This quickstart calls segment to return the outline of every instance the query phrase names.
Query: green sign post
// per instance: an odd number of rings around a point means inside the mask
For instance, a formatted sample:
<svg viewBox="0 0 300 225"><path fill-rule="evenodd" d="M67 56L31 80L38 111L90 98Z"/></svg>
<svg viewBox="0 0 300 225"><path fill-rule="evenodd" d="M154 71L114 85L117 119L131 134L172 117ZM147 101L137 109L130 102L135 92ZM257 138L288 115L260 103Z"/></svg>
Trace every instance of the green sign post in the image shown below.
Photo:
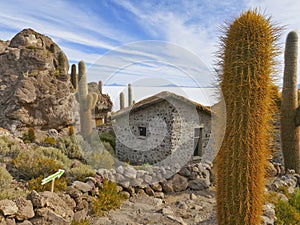
<svg viewBox="0 0 300 225"><path fill-rule="evenodd" d="M41 185L43 185L51 181L52 181L51 188L51 192L55 191L54 190L54 182L56 178L59 178L64 174L65 170L59 169L58 172L47 177L42 180Z"/></svg>

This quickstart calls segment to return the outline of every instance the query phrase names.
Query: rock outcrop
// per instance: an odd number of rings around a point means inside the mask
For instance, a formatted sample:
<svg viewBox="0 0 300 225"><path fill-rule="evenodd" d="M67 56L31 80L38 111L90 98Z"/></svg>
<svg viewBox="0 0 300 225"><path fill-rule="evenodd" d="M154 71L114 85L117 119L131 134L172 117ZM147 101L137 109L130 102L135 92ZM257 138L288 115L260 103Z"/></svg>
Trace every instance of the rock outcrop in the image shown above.
<svg viewBox="0 0 300 225"><path fill-rule="evenodd" d="M98 94L98 100L96 104L95 108L93 111L93 115L97 126L103 123L106 123L108 119L110 113L112 109L113 104L109 96L110 95L104 94L102 92L102 85L95 82L92 82L88 83L88 89L89 93L93 92Z"/></svg>
<svg viewBox="0 0 300 225"><path fill-rule="evenodd" d="M60 129L66 126L72 122L73 114L74 91L70 82L68 72L69 67L67 57L55 43L48 37L38 33L30 29L24 29L9 41L0 41L0 126L12 131L14 128L33 127L41 129Z"/></svg>

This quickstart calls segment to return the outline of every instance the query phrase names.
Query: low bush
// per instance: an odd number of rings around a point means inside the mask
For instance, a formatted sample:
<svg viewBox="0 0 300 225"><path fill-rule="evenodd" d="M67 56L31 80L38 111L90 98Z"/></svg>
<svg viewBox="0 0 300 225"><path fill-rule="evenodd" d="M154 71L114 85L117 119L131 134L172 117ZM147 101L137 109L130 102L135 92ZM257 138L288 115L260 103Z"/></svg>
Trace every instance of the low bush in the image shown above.
<svg viewBox="0 0 300 225"><path fill-rule="evenodd" d="M79 146L76 136L69 136L71 137L67 137L59 138L57 141L58 148L59 148L61 152L68 156L68 158L73 159L83 160L83 154Z"/></svg>
<svg viewBox="0 0 300 225"><path fill-rule="evenodd" d="M50 137L48 136L44 138L43 143L47 145L54 146L57 144L56 141L57 140L53 137Z"/></svg>
<svg viewBox="0 0 300 225"><path fill-rule="evenodd" d="M117 184L107 180L103 180L103 187L99 192L99 193L98 197L93 197L91 206L92 210L92 213L96 216L102 216L106 213L105 212L109 211L113 209L119 208L122 203L126 198L123 194L122 192L118 192L117 185Z"/></svg>
<svg viewBox="0 0 300 225"><path fill-rule="evenodd" d="M73 168L72 168L68 171L68 175L72 181L74 180L85 181L83 180L87 177L91 177L95 176L96 173L94 169L89 165L84 164L80 163L80 164Z"/></svg>
<svg viewBox="0 0 300 225"><path fill-rule="evenodd" d="M51 189L51 181L43 185L41 185L42 180L46 177L43 176L40 176L36 178L32 178L28 183L28 187L30 191L34 190L38 192L50 191ZM55 192L66 190L67 186L67 179L65 175L64 175L58 179L55 179L54 191Z"/></svg>
<svg viewBox="0 0 300 225"><path fill-rule="evenodd" d="M0 200L7 199L11 199L13 198L17 195L22 195L22 192L16 190L10 186L13 179L13 178L9 172L7 171L6 167L2 166L0 166Z"/></svg>
<svg viewBox="0 0 300 225"><path fill-rule="evenodd" d="M66 167L68 168L69 167L71 162L69 158L63 153L58 149L57 148L49 147L39 147L35 149L35 152L48 158L52 159L61 163Z"/></svg>
<svg viewBox="0 0 300 225"><path fill-rule="evenodd" d="M275 225L299 225L300 223L300 215L296 208L291 205L290 202L282 201L280 201L275 204L275 209L276 215L277 221L276 219Z"/></svg>
<svg viewBox="0 0 300 225"><path fill-rule="evenodd" d="M112 155L107 151L103 150L98 150L100 151L95 151L86 156L86 160L89 165L96 169L104 168L105 169L109 169L113 168L114 163L114 159Z"/></svg>
<svg viewBox="0 0 300 225"><path fill-rule="evenodd" d="M90 223L87 219L83 219L79 221L72 221L71 225L90 225Z"/></svg>
<svg viewBox="0 0 300 225"><path fill-rule="evenodd" d="M41 155L39 151L25 151L23 152L22 152L12 161L13 165L13 172L14 177L21 179L27 180L31 180L32 178L36 178L40 176L44 176L45 177L50 175L55 172L57 172L59 168L60 169L64 168L64 164L53 159L51 159L43 155Z"/></svg>
<svg viewBox="0 0 300 225"><path fill-rule="evenodd" d="M36 139L35 132L34 128L30 128L26 131L28 132L23 134L23 139L24 143L31 143L35 142Z"/></svg>
<svg viewBox="0 0 300 225"><path fill-rule="evenodd" d="M0 190L2 190L7 189L10 185L11 182L13 178L9 172L7 170L5 166L1 166L0 164Z"/></svg>
<svg viewBox="0 0 300 225"><path fill-rule="evenodd" d="M281 188L281 193L288 197L288 201L284 200L282 200L280 196L275 192L268 195L266 199L269 202L274 204L275 206L275 213L277 220L275 221L275 225L296 225L300 224L300 188L296 188L294 193L292 194L288 193L287 189L285 188Z"/></svg>
<svg viewBox="0 0 300 225"><path fill-rule="evenodd" d="M11 160L16 157L19 153L20 150L18 144L11 140L5 136L1 136L0 139L0 162L6 162Z"/></svg>
<svg viewBox="0 0 300 225"><path fill-rule="evenodd" d="M102 142L106 142L110 143L111 147L115 150L116 143L115 138L115 137L112 133L104 132L106 133L101 133L99 136L99 137Z"/></svg>

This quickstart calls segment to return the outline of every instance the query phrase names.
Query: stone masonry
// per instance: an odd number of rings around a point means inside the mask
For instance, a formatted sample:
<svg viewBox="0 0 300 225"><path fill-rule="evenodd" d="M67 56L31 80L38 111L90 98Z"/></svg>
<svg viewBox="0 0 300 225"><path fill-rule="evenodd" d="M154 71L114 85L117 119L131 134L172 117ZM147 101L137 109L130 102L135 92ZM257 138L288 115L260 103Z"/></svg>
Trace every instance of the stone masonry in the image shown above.
<svg viewBox="0 0 300 225"><path fill-rule="evenodd" d="M158 164L163 165L189 161L194 154L195 144L194 142L195 128L201 129L202 138L201 136L202 153L207 147L208 141L211 131L211 113L209 109L173 93L167 92L161 92L161 93L141 101L132 106L119 111L112 115L113 126L116 136L116 152L119 159L124 162L128 162L132 164Z"/></svg>

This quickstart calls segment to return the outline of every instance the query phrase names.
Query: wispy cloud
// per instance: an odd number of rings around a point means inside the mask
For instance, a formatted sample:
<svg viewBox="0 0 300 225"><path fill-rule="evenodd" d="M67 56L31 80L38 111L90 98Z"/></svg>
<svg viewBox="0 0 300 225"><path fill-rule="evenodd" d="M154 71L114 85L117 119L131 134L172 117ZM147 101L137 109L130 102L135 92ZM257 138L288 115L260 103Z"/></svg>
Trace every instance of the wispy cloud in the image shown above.
<svg viewBox="0 0 300 225"><path fill-rule="evenodd" d="M276 0L252 0L248 1L228 0L183 0L149 1L127 0L95 0L91 1L69 0L64 1L56 0L48 1L44 0L36 1L11 0L1 4L0 25L0 38L5 40L12 38L14 34L24 28L30 27L41 33L48 35L63 49L71 62L76 62L82 59L89 65L90 79L95 80L102 74L106 78L113 73L116 81L123 83L128 83L133 80L162 76L166 79L184 85L192 83L187 74L202 77L201 84L210 84L212 80L214 53L217 49L218 38L220 34L219 28L226 20L230 20L249 8L258 8L273 16L275 21L288 26L281 40L283 46L284 38L289 30L300 30L300 23L298 17L300 9L300 2L289 0L284 1ZM165 49L162 45L150 44L144 40L154 40L166 42ZM177 51L181 48L186 51ZM181 46L176 48L171 45ZM173 68L169 65L173 63Z"/></svg>

